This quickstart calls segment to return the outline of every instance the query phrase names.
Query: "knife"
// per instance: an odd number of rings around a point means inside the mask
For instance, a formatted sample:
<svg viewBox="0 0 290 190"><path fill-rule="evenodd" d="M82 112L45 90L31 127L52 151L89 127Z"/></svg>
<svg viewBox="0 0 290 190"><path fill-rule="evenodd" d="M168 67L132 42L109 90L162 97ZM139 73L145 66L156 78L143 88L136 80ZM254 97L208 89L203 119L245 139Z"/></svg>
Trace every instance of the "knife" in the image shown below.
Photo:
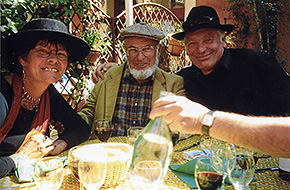
<svg viewBox="0 0 290 190"><path fill-rule="evenodd" d="M278 168L265 168L261 169L255 169L255 173L260 173L268 171L277 171L280 169Z"/></svg>
<svg viewBox="0 0 290 190"><path fill-rule="evenodd" d="M191 148L199 145L200 143L201 142L196 142L198 143L195 143L191 145L189 145L175 151L176 152L182 152L183 151Z"/></svg>

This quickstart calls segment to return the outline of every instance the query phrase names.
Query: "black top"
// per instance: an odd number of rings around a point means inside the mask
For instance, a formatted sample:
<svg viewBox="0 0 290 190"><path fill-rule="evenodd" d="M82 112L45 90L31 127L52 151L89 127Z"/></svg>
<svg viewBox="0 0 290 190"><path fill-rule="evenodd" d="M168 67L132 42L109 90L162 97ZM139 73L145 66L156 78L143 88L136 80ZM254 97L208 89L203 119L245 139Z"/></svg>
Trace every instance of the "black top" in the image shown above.
<svg viewBox="0 0 290 190"><path fill-rule="evenodd" d="M90 127L67 103L54 87L52 84L48 87L50 99L50 114L51 112L50 120L58 121L62 123L65 129L63 133L59 135L59 138L67 142L68 145L66 149L68 149L81 143L88 139L90 132ZM19 113L13 127L6 137L0 145L0 156L5 156L13 154L18 148L24 140L25 136L29 131L35 112L34 110L30 111L20 107ZM7 100L8 106L10 108L14 93L11 85L7 81L2 78L1 83L1 92ZM49 135L49 130L47 129L46 135L50 136Z"/></svg>
<svg viewBox="0 0 290 190"><path fill-rule="evenodd" d="M290 114L290 80L288 75L282 68L275 59L255 50L245 49L226 49L218 65L212 73L204 75L195 65L182 69L179 73L184 79L186 93L188 98L192 100L200 103L206 106L210 109L219 110L252 115L280 115L282 116Z"/></svg>

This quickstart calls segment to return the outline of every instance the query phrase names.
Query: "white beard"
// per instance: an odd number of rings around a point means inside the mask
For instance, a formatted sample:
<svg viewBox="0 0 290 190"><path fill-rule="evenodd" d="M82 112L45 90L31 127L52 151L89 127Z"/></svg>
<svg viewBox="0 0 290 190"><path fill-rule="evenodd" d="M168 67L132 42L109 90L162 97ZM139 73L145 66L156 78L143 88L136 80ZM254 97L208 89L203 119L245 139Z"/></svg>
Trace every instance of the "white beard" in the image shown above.
<svg viewBox="0 0 290 190"><path fill-rule="evenodd" d="M157 47L156 52L155 64L151 67L145 70L137 70L130 67L130 64L128 64L128 67L131 75L137 80L144 80L148 78L154 74L158 65L159 61L158 56L158 49Z"/></svg>

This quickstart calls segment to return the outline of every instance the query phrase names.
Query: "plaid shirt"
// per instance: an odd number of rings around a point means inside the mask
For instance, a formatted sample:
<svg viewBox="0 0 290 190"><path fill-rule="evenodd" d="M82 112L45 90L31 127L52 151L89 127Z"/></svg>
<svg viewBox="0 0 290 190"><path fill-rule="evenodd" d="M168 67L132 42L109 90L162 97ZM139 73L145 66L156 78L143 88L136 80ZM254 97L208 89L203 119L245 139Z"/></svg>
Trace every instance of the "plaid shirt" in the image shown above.
<svg viewBox="0 0 290 190"><path fill-rule="evenodd" d="M126 66L121 82L114 112L113 119L115 126L114 134L111 136L118 136L127 135L127 128L134 126L138 126L145 127L149 121L149 114L151 110L152 95L154 78L153 76L146 79L145 83L141 85L136 81L129 72L128 66Z"/></svg>

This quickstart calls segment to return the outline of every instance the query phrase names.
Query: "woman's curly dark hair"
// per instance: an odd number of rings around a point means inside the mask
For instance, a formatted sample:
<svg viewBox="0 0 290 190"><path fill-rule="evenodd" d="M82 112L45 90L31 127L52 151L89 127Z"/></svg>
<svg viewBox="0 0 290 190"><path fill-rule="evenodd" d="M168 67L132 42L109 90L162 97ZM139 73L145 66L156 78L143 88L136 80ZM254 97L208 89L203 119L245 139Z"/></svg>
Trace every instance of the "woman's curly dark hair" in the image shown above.
<svg viewBox="0 0 290 190"><path fill-rule="evenodd" d="M18 58L21 57L26 58L29 52L29 51L35 48L37 44L40 40L47 41L47 44L63 44L61 40L62 39L58 39L51 37L43 37L35 36L35 37L29 40L29 42L25 41L18 41L13 44L13 47L9 42L9 37L7 41L7 39L2 40L1 49L2 49L1 58L1 67L2 71L5 71L9 73L21 74L22 72L23 67L22 66L19 62ZM70 62L70 55L68 61ZM68 47L63 46L66 48Z"/></svg>

